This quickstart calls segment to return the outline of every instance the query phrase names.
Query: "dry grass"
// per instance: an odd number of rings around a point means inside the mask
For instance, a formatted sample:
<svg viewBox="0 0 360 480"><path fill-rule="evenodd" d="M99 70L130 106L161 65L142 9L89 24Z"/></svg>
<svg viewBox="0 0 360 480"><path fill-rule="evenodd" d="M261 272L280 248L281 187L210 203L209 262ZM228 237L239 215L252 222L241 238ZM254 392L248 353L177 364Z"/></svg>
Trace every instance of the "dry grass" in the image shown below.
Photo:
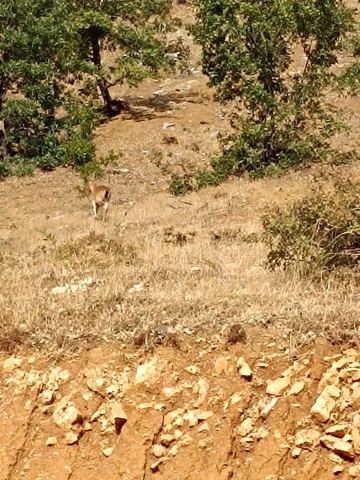
<svg viewBox="0 0 360 480"><path fill-rule="evenodd" d="M0 185L0 198L3 208L0 220L0 318L1 322L0 349L12 350L19 345L26 344L57 352L113 339L126 342L143 329L158 323L168 323L180 329L222 331L231 323L259 324L286 337L290 348L312 339L313 333L331 335L336 341L355 339L358 331L358 290L356 285L327 284L315 287L293 277L268 271L264 266L266 252L263 244L244 242L244 235L260 232L261 216L274 204L287 203L306 194L319 183L331 184L339 175L360 178L360 167L316 167L290 174L280 179L274 178L253 182L241 179L179 199L171 198L167 192L169 173L181 172L208 161L218 148L217 134L228 127L222 107L212 101L203 76L197 72L184 77L146 82L136 91L123 86L114 89L113 93L130 101L132 110L100 127L96 135L97 153L104 156L111 148L120 155L116 167L129 171L105 176L113 191L107 224L92 219L90 202L79 195L77 187L82 183L76 174L61 169L52 174L37 174L30 178L8 180ZM340 100L352 122L351 138L337 137L334 143L345 148L356 144L360 130L360 100ZM53 287L76 283L90 277L94 282L85 290L72 293L52 294ZM162 129L165 122L174 123L173 127ZM199 55L196 50L193 54L194 67ZM131 290L140 283L139 291Z"/></svg>
<svg viewBox="0 0 360 480"><path fill-rule="evenodd" d="M126 343L144 329L159 323L168 323L180 329L220 331L235 322L263 325L267 329L279 329L288 336L290 348L309 339L308 332L336 332L336 338L357 330L358 296L356 288L345 290L338 284L315 287L263 268L266 254L263 244L243 242L243 235L259 231L261 214L275 202L282 203L305 194L313 185L316 168L280 179L270 179L254 182L243 180L230 182L222 187L192 194L181 200L172 198L165 192L144 195L130 210L127 203L111 207L108 224L92 219L88 199L78 198L75 187L79 180L64 170L50 175L39 174L33 179L12 179L2 185L2 195L11 201L1 223L2 248L0 270L0 292L2 333L0 337L0 348L10 350L23 343L58 352L116 338ZM90 276L94 283L83 292L51 294L54 287L77 283ZM41 196L36 197L39 184L43 185ZM132 291L133 286L141 283L140 291ZM30 198L37 198L36 204L28 202ZM114 198L122 192L114 190Z"/></svg>

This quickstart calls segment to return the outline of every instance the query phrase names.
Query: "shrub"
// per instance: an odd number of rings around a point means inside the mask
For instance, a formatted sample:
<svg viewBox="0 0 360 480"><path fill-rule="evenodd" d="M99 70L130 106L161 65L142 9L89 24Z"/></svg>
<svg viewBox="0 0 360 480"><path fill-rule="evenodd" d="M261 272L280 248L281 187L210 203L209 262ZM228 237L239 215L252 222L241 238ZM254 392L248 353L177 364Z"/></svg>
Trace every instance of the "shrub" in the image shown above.
<svg viewBox="0 0 360 480"><path fill-rule="evenodd" d="M327 107L325 101L325 94L336 86L340 78L336 76L332 68L337 62L337 56L343 49L349 35L353 31L354 19L352 12L341 0L314 0L241 0L195 0L197 22L192 29L196 41L202 48L202 69L209 79L209 85L215 88L218 99L231 107L231 133L221 137L222 154L211 162L212 175L202 175L196 188L222 181L230 175L240 175L247 172L254 177L277 173L299 164L327 159L331 150L330 139L334 133L345 127ZM294 61L294 51L300 49L305 59L299 68Z"/></svg>
<svg viewBox="0 0 360 480"><path fill-rule="evenodd" d="M263 218L263 224L264 232L263 237L269 249L268 258L268 263L271 268L280 267L286 269L293 267L302 275L317 275L345 268L356 269L360 264L360 184L347 181L336 184L334 190L330 192L322 190L303 199L286 209L279 209Z"/></svg>

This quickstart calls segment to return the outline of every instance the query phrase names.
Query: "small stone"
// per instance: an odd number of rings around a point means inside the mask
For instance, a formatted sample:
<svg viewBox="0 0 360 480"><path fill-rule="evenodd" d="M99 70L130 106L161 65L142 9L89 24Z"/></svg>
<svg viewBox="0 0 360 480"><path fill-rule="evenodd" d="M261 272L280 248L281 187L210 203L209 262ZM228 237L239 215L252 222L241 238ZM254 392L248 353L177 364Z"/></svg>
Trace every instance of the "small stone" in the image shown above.
<svg viewBox="0 0 360 480"><path fill-rule="evenodd" d="M214 412L212 411L205 411L197 413L196 412L196 417L199 421L203 421L207 420L213 416L214 414Z"/></svg>
<svg viewBox="0 0 360 480"><path fill-rule="evenodd" d="M90 368L85 370L84 374L86 378L86 383L89 389L94 392L97 393L103 393L104 387L104 379L102 378L102 374L101 369L97 367L93 369Z"/></svg>
<svg viewBox="0 0 360 480"><path fill-rule="evenodd" d="M225 358L227 357L220 357L216 359L215 364L215 370L216 374L226 373L228 368L228 360Z"/></svg>
<svg viewBox="0 0 360 480"><path fill-rule="evenodd" d="M127 416L122 406L119 402L113 402L111 405L111 413L115 424L116 432L119 433L124 425L127 421Z"/></svg>
<svg viewBox="0 0 360 480"><path fill-rule="evenodd" d="M114 447L107 447L109 448L105 448L102 452L105 457L107 457L111 456L114 450Z"/></svg>
<svg viewBox="0 0 360 480"><path fill-rule="evenodd" d="M252 377L252 371L250 367L243 357L240 357L237 362L237 367L239 371L241 376L245 378L250 380Z"/></svg>
<svg viewBox="0 0 360 480"><path fill-rule="evenodd" d="M338 464L342 464L343 463L343 459L339 456L333 452L332 451L329 455L329 460L330 460L334 463Z"/></svg>
<svg viewBox="0 0 360 480"><path fill-rule="evenodd" d="M160 437L160 441L161 445L166 446L164 447L169 447L175 440L175 436L174 436L170 434L165 434Z"/></svg>
<svg viewBox="0 0 360 480"><path fill-rule="evenodd" d="M145 403L142 403L137 405L137 408L140 410L144 410L149 409L153 407L153 403L149 402Z"/></svg>
<svg viewBox="0 0 360 480"><path fill-rule="evenodd" d="M44 405L49 405L53 403L55 399L55 394L53 391L49 390L44 390L41 394L41 398Z"/></svg>
<svg viewBox="0 0 360 480"><path fill-rule="evenodd" d="M164 388L163 388L162 392L165 397L169 399L170 398L171 398L179 392L179 390L175 388L170 387L166 387Z"/></svg>
<svg viewBox="0 0 360 480"><path fill-rule="evenodd" d="M298 458L300 455L302 451L300 447L295 447L292 451L292 457L294 458Z"/></svg>
<svg viewBox="0 0 360 480"><path fill-rule="evenodd" d="M28 364L31 365L35 363L36 361L36 357L32 356L28 358Z"/></svg>
<svg viewBox="0 0 360 480"><path fill-rule="evenodd" d="M166 406L165 404L161 403L158 403L154 404L153 408L158 411L163 410Z"/></svg>
<svg viewBox="0 0 360 480"><path fill-rule="evenodd" d="M166 454L167 450L163 445L159 445L157 444L153 446L152 451L153 455L158 458L162 457Z"/></svg>
<svg viewBox="0 0 360 480"><path fill-rule="evenodd" d="M135 385L146 382L147 381L151 382L152 381L157 377L157 359L155 356L152 360L145 363L141 365L137 368L137 371L135 377L135 382L134 380Z"/></svg>
<svg viewBox="0 0 360 480"><path fill-rule="evenodd" d="M337 438L330 435L325 435L320 438L320 442L326 447L331 450L332 450L340 456L350 460L354 458L354 452L351 443Z"/></svg>
<svg viewBox="0 0 360 480"><path fill-rule="evenodd" d="M209 426L207 422L206 421L200 425L198 429L198 431L199 433L204 432L208 432L209 430Z"/></svg>
<svg viewBox="0 0 360 480"><path fill-rule="evenodd" d="M344 467L340 465L336 465L333 469L333 474L336 475L340 474L344 471Z"/></svg>
<svg viewBox="0 0 360 480"><path fill-rule="evenodd" d="M208 447L208 446L212 444L212 439L210 438L205 438L207 439L203 439L198 442L198 447L202 449L204 449Z"/></svg>
<svg viewBox="0 0 360 480"><path fill-rule="evenodd" d="M197 367L193 365L186 367L185 370L186 371L191 374L193 375L197 374L199 370L198 367Z"/></svg>
<svg viewBox="0 0 360 480"><path fill-rule="evenodd" d="M180 414L179 410L173 410L175 411L168 412L164 417L164 425L172 424L175 420L181 413Z"/></svg>
<svg viewBox="0 0 360 480"><path fill-rule="evenodd" d="M203 378L199 378L199 379L196 386L195 386L198 393L198 399L195 405L197 407L203 403L206 398L208 392L210 387L208 382Z"/></svg>
<svg viewBox="0 0 360 480"><path fill-rule="evenodd" d="M335 399L340 397L341 393L340 389L334 385L327 385L323 391L317 399L315 403L312 407L310 411L312 417L315 421L319 423L323 423L327 421L330 417L331 413L334 408L336 404Z"/></svg>
<svg viewBox="0 0 360 480"><path fill-rule="evenodd" d="M62 399L58 404L53 413L53 420L58 426L67 428L68 427L75 424L80 424L83 422L83 418L81 414L74 404L69 401L69 396Z"/></svg>
<svg viewBox="0 0 360 480"><path fill-rule="evenodd" d="M354 466L350 466L349 471L349 475L354 478L359 478L360 474L360 466L358 465L352 465Z"/></svg>
<svg viewBox="0 0 360 480"><path fill-rule="evenodd" d="M360 432L358 428L357 427L353 427L351 431L352 442L354 447L354 450L357 455L360 454Z"/></svg>
<svg viewBox="0 0 360 480"><path fill-rule="evenodd" d="M260 412L260 416L264 419L268 416L269 412L273 409L276 404L279 398L275 397L271 399Z"/></svg>
<svg viewBox="0 0 360 480"><path fill-rule="evenodd" d="M304 381L296 381L291 387L288 393L287 392L287 396L296 395L298 394L304 389L305 383Z"/></svg>
<svg viewBox="0 0 360 480"><path fill-rule="evenodd" d="M72 432L67 432L66 435L66 441L68 445L72 445L78 442L78 435L76 433Z"/></svg>
<svg viewBox="0 0 360 480"><path fill-rule="evenodd" d="M251 418L247 418L242 422L240 426L238 426L235 430L237 434L243 437L247 436L251 431L253 428L253 422Z"/></svg>
<svg viewBox="0 0 360 480"><path fill-rule="evenodd" d="M183 445L184 446L188 446L190 445L192 441L192 437L190 435L186 434L184 435L183 436L179 442L179 444Z"/></svg>
<svg viewBox="0 0 360 480"><path fill-rule="evenodd" d="M90 418L90 421L91 423L94 422L100 418L100 416L104 415L106 412L106 410L104 409L99 409L95 411Z"/></svg>
<svg viewBox="0 0 360 480"><path fill-rule="evenodd" d="M318 430L312 429L298 431L295 437L295 445L304 449L311 449L319 445L320 441L321 434Z"/></svg>
<svg viewBox="0 0 360 480"><path fill-rule="evenodd" d="M46 441L46 446L52 446L56 444L57 442L57 437L49 437Z"/></svg>
<svg viewBox="0 0 360 480"><path fill-rule="evenodd" d="M153 473L157 472L159 470L159 466L163 463L164 459L160 459L154 462L150 465L150 468Z"/></svg>
<svg viewBox="0 0 360 480"><path fill-rule="evenodd" d="M10 357L4 361L3 365L3 369L6 370L14 370L20 367L22 363L23 359L12 356Z"/></svg>
<svg viewBox="0 0 360 480"><path fill-rule="evenodd" d="M87 431L91 431L92 429L92 427L90 423L89 422L85 422L84 426L84 430Z"/></svg>
<svg viewBox="0 0 360 480"><path fill-rule="evenodd" d="M346 433L348 430L348 425L344 424L335 424L337 425L333 425L327 428L325 432L326 434L331 435L338 438L343 438Z"/></svg>
<svg viewBox="0 0 360 480"><path fill-rule="evenodd" d="M173 445L169 450L169 454L173 456L177 456L175 455L177 454L179 449L177 445Z"/></svg>
<svg viewBox="0 0 360 480"><path fill-rule="evenodd" d="M197 425L198 423L198 418L195 416L194 411L190 410L184 414L182 418L183 418L184 421L188 421L190 427L193 427Z"/></svg>
<svg viewBox="0 0 360 480"><path fill-rule="evenodd" d="M290 378L288 377L281 377L273 381L268 384L266 389L266 393L273 395L279 396L290 384Z"/></svg>

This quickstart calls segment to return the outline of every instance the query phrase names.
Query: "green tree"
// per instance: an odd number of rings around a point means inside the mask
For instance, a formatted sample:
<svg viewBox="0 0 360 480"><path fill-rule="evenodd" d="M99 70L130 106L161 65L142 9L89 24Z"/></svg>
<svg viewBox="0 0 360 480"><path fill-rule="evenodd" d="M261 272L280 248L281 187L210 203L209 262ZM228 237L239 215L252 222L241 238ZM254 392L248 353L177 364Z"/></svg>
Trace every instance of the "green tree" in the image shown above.
<svg viewBox="0 0 360 480"><path fill-rule="evenodd" d="M202 46L202 71L208 76L210 85L216 88L218 99L232 107L231 123L232 133L221 138L223 154L211 161L212 170L196 175L195 188L211 183L218 183L231 174L241 174L247 171L254 177L280 171L297 164L324 159L330 151L330 137L343 126L325 105L325 93L336 85L337 78L332 68L337 62L337 56L353 26L353 15L341 0L195 0L197 22L193 29L196 42Z"/></svg>
<svg viewBox="0 0 360 480"><path fill-rule="evenodd" d="M67 77L71 74L88 71L88 65L81 58L77 43L68 21L71 5L65 0L9 0L0 4L0 120L4 120L6 135L5 157L0 165L0 175L8 174L15 169L15 173L28 173L31 168L36 167L51 169L60 164L81 164L93 158L93 147L89 142L89 135L96 122L95 112L90 103L82 101L70 92L66 84Z"/></svg>
<svg viewBox="0 0 360 480"><path fill-rule="evenodd" d="M171 0L127 0L123 1L105 0L73 0L73 11L69 20L76 32L83 60L92 64L95 68L90 80L87 85L87 91L94 91L94 87L98 86L107 111L110 116L119 113L123 106L123 102L112 99L109 89L113 85L126 82L132 86L137 85L141 80L156 75L160 70L170 67L173 63L171 56L166 55L176 49L183 50L180 42L177 46L166 41L166 34L175 22L169 18ZM104 51L112 53L114 58L110 64L105 64L102 59Z"/></svg>

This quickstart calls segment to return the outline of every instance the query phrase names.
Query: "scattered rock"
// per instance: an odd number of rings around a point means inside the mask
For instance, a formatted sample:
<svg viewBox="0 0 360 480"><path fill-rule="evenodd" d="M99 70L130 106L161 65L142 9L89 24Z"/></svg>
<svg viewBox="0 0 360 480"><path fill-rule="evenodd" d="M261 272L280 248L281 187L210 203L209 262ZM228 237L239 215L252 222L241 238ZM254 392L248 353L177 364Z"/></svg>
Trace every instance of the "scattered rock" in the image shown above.
<svg viewBox="0 0 360 480"><path fill-rule="evenodd" d="M358 428L357 427L353 427L351 431L352 442L353 444L354 450L356 454L360 454L360 432Z"/></svg>
<svg viewBox="0 0 360 480"><path fill-rule="evenodd" d="M216 359L215 364L215 370L216 374L226 373L228 368L228 360L225 358L227 357L220 357Z"/></svg>
<svg viewBox="0 0 360 480"><path fill-rule="evenodd" d="M341 393L340 389L333 385L329 385L324 388L324 390L318 398L313 406L310 411L311 415L314 420L319 423L323 423L327 421L330 417L332 411L336 405L335 398L340 397Z"/></svg>
<svg viewBox="0 0 360 480"><path fill-rule="evenodd" d="M337 438L330 435L325 435L320 438L320 442L327 448L333 451L343 458L352 460L354 457L354 452L351 443Z"/></svg>
<svg viewBox="0 0 360 480"><path fill-rule="evenodd" d="M199 370L198 367L197 367L193 365L186 367L185 370L186 371L191 374L193 375L197 374Z"/></svg>
<svg viewBox="0 0 360 480"><path fill-rule="evenodd" d="M8 371L14 370L20 367L23 361L23 359L19 357L20 358L14 357L16 356L12 356L10 357L4 361L3 365L3 369L6 370L10 370Z"/></svg>
<svg viewBox="0 0 360 480"><path fill-rule="evenodd" d="M266 390L266 393L273 395L279 396L290 384L290 378L288 377L281 377L277 379L268 383Z"/></svg>
<svg viewBox="0 0 360 480"><path fill-rule="evenodd" d="M278 398L276 397L274 397L265 405L260 412L260 416L264 419L268 416L269 412L273 409L276 404L278 400Z"/></svg>
<svg viewBox="0 0 360 480"><path fill-rule="evenodd" d="M163 445L159 445L157 444L153 446L152 451L153 455L158 458L162 457L165 455L166 455L167 450Z"/></svg>
<svg viewBox="0 0 360 480"><path fill-rule="evenodd" d="M109 448L105 448L102 452L105 457L107 457L111 456L114 450L114 447L107 447Z"/></svg>
<svg viewBox="0 0 360 480"><path fill-rule="evenodd" d="M213 443L211 438L207 438L205 439L201 439L198 443L198 447L202 449L204 449L206 448Z"/></svg>
<svg viewBox="0 0 360 480"><path fill-rule="evenodd" d="M245 330L241 324L235 324L230 327L230 328L228 336L228 340L227 340L229 344L244 343L246 343L247 337L246 331Z"/></svg>
<svg viewBox="0 0 360 480"><path fill-rule="evenodd" d="M162 446L168 447L176 440L175 436L174 436L170 434L163 434L160 438L160 442Z"/></svg>
<svg viewBox="0 0 360 480"><path fill-rule="evenodd" d="M304 389L305 383L304 381L296 381L291 387L288 393L286 394L289 396L296 395L298 394Z"/></svg>
<svg viewBox="0 0 360 480"><path fill-rule="evenodd" d="M197 384L194 389L194 393L198 393L198 399L196 403L195 402L195 407L197 407L203 403L206 398L207 394L209 390L209 384L204 378L200 378Z"/></svg>
<svg viewBox="0 0 360 480"><path fill-rule="evenodd" d="M156 473L159 469L159 467L164 461L163 457L162 459L160 459L154 462L150 465L150 468L153 473Z"/></svg>
<svg viewBox="0 0 360 480"><path fill-rule="evenodd" d="M62 398L58 404L53 413L53 419L55 423L59 426L64 428L68 428L72 425L76 424L80 424L83 422L83 418L81 414L74 404L69 400L69 396Z"/></svg>
<svg viewBox="0 0 360 480"><path fill-rule="evenodd" d="M243 437L247 436L252 430L253 428L253 421L251 418L247 418L242 422L240 426L238 426L235 430L237 434Z"/></svg>
<svg viewBox="0 0 360 480"><path fill-rule="evenodd" d="M111 412L112 418L114 422L116 431L118 434L120 433L122 428L127 421L127 416L122 406L119 402L113 402L111 405Z"/></svg>
<svg viewBox="0 0 360 480"><path fill-rule="evenodd" d="M294 458L298 458L300 455L302 451L300 447L295 447L292 451L292 457Z"/></svg>
<svg viewBox="0 0 360 480"><path fill-rule="evenodd" d="M49 390L44 390L41 394L41 398L44 405L48 405L52 404L55 400L55 394L53 391Z"/></svg>
<svg viewBox="0 0 360 480"><path fill-rule="evenodd" d="M343 438L348 430L349 429L348 425L344 424L335 424L337 425L333 425L327 428L325 432L326 434L331 435L338 438Z"/></svg>
<svg viewBox="0 0 360 480"><path fill-rule="evenodd" d="M354 478L359 478L360 474L360 465L352 465L354 466L350 466L349 471L349 475Z"/></svg>
<svg viewBox="0 0 360 480"><path fill-rule="evenodd" d="M334 475L338 475L342 473L344 471L344 467L340 465L336 465L333 469L333 473Z"/></svg>
<svg viewBox="0 0 360 480"><path fill-rule="evenodd" d="M49 437L46 441L46 446L52 446L56 444L57 442L57 437Z"/></svg>
<svg viewBox="0 0 360 480"><path fill-rule="evenodd" d="M184 446L188 446L190 445L192 441L192 437L188 434L184 434L186 435L183 435L179 442L180 445Z"/></svg>
<svg viewBox="0 0 360 480"><path fill-rule="evenodd" d="M205 411L201 412L195 414L196 418L200 421L204 421L207 420L213 416L214 414L214 412L212 411Z"/></svg>
<svg viewBox="0 0 360 480"><path fill-rule="evenodd" d="M295 437L295 445L304 449L312 449L320 444L320 440L321 434L318 430L312 429L308 429L304 430L298 431Z"/></svg>
<svg viewBox="0 0 360 480"><path fill-rule="evenodd" d="M239 371L241 376L249 380L252 378L252 371L248 364L243 357L240 357L237 362L237 367Z"/></svg>
<svg viewBox="0 0 360 480"><path fill-rule="evenodd" d="M153 381L156 377L157 369L157 359L155 356L153 359L141 365L137 368L137 370L135 378L135 385L149 381L149 382Z"/></svg>
<svg viewBox="0 0 360 480"><path fill-rule="evenodd" d="M104 392L104 381L100 368L97 367L93 369L86 369L84 373L84 374L86 378L86 382L89 389L96 393L100 393L103 394Z"/></svg>
<svg viewBox="0 0 360 480"><path fill-rule="evenodd" d="M198 431L199 433L204 432L208 432L209 430L209 426L207 422L206 421L200 425L198 429Z"/></svg>
<svg viewBox="0 0 360 480"><path fill-rule="evenodd" d="M163 395L168 399L171 398L179 392L179 389L171 387L164 387L162 391Z"/></svg>
<svg viewBox="0 0 360 480"><path fill-rule="evenodd" d="M77 434L73 432L67 432L66 435L66 441L68 445L72 445L77 443L79 438Z"/></svg>
<svg viewBox="0 0 360 480"><path fill-rule="evenodd" d="M169 454L173 456L176 456L178 452L179 448L177 445L173 445L169 450Z"/></svg>

